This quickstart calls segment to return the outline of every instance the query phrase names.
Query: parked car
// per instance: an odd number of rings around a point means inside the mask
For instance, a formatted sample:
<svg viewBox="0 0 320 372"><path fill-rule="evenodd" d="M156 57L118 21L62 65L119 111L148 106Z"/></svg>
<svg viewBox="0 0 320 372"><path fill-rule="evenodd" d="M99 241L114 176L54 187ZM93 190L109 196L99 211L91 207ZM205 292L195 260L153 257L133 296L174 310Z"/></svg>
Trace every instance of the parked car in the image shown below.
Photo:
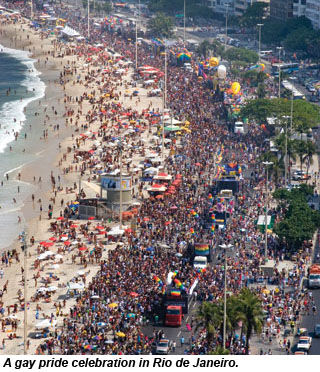
<svg viewBox="0 0 320 372"><path fill-rule="evenodd" d="M294 173L292 175L292 179L295 181L300 181L307 180L311 178L311 176L306 174L305 172L300 170L301 171L297 170L299 171L294 171Z"/></svg>
<svg viewBox="0 0 320 372"><path fill-rule="evenodd" d="M314 337L319 338L320 336L320 324L316 324L314 328Z"/></svg>

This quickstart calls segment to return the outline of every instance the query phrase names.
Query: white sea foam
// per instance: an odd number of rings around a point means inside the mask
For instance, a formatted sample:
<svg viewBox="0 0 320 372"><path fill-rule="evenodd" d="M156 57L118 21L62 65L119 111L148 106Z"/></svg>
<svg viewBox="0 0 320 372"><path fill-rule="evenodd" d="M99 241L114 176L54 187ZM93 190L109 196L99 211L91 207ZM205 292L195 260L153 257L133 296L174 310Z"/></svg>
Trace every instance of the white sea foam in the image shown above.
<svg viewBox="0 0 320 372"><path fill-rule="evenodd" d="M5 53L17 59L27 67L26 76L21 85L26 87L29 92L33 92L31 97L16 100L4 103L0 110L1 125L0 134L0 153L4 151L7 145L15 139L14 132L20 132L26 119L24 112L24 108L31 102L42 98L45 94L45 83L41 80L39 76L41 73L34 68L35 60L29 57L30 53L26 51L18 50L4 47L0 44L0 49L2 53Z"/></svg>

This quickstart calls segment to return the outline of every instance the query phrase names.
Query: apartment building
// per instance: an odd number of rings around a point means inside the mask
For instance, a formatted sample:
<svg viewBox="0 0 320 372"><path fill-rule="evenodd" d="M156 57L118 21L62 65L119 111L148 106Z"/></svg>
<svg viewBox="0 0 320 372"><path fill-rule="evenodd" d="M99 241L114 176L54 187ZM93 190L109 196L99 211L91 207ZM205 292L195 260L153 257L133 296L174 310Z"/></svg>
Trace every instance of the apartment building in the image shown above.
<svg viewBox="0 0 320 372"><path fill-rule="evenodd" d="M294 16L293 13L293 1L295 0L270 0L270 17L281 21L286 21Z"/></svg>
<svg viewBox="0 0 320 372"><path fill-rule="evenodd" d="M320 29L320 0L306 0L305 9L305 16L310 19L315 29Z"/></svg>

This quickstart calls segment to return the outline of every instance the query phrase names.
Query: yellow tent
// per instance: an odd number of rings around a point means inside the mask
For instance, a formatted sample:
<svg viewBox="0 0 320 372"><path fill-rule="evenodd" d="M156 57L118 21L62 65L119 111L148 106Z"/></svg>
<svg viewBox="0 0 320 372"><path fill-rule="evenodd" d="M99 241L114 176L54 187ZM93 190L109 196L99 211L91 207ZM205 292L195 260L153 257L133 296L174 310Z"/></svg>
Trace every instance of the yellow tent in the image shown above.
<svg viewBox="0 0 320 372"><path fill-rule="evenodd" d="M114 308L118 307L118 304L116 303L112 303L107 306L110 308Z"/></svg>

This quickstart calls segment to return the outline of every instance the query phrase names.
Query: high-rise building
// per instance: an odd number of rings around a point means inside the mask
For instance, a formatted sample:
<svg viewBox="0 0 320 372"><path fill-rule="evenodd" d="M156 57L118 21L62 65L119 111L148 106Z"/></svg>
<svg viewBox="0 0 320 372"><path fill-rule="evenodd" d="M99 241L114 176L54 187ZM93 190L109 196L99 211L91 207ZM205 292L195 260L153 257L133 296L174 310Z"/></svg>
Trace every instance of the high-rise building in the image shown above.
<svg viewBox="0 0 320 372"><path fill-rule="evenodd" d="M293 16L296 17L305 16L306 10L306 4L307 0L293 0Z"/></svg>
<svg viewBox="0 0 320 372"><path fill-rule="evenodd" d="M281 21L285 21L291 18L293 18L293 0L270 0L270 17Z"/></svg>
<svg viewBox="0 0 320 372"><path fill-rule="evenodd" d="M270 0L235 0L234 11L236 16L242 16L248 7L249 6L256 2L264 2L269 4L270 2Z"/></svg>
<svg viewBox="0 0 320 372"><path fill-rule="evenodd" d="M207 6L213 10L214 12L219 13L224 15L227 11L228 13L228 15L234 15L234 11L235 1L237 0L207 0Z"/></svg>
<svg viewBox="0 0 320 372"><path fill-rule="evenodd" d="M320 0L306 0L305 11L305 16L311 20L312 24L315 29L320 29ZM301 1L303 0L299 0Z"/></svg>

